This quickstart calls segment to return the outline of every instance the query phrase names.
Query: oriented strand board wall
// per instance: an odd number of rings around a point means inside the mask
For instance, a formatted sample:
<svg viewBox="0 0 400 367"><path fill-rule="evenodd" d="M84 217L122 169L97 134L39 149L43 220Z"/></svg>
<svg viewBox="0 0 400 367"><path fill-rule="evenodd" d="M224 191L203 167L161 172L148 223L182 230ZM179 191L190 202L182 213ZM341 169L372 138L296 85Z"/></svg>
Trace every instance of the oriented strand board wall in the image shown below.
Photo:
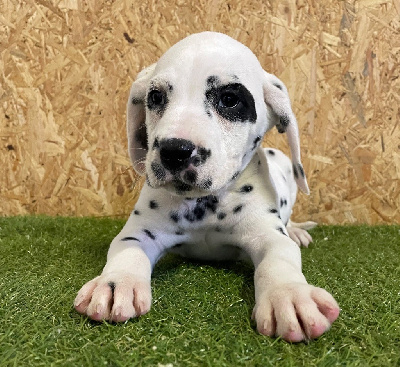
<svg viewBox="0 0 400 367"><path fill-rule="evenodd" d="M86 1L70 0L0 1L0 215L39 213L58 215L127 215L133 207L140 185L130 165L127 154L125 131L125 108L129 87L139 70L153 62L173 44L190 33L206 30L221 31L243 42L255 52L264 68L280 77L288 86L301 130L303 160L312 192L310 198L301 194L295 212L297 220L312 219L322 223L387 222L400 222L400 77L400 0L317 1L313 0L234 0ZM284 137L272 132L265 140L268 144L288 151Z"/></svg>

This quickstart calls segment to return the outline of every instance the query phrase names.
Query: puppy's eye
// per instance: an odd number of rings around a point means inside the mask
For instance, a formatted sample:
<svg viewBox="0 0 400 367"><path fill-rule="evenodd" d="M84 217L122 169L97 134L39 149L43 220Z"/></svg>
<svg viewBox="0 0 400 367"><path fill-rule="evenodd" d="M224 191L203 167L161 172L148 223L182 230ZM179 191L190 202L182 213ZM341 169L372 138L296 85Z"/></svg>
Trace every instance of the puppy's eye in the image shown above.
<svg viewBox="0 0 400 367"><path fill-rule="evenodd" d="M240 101L237 95L231 92L224 92L220 97L220 99L218 105L219 107L226 108L232 108L236 107L239 103Z"/></svg>
<svg viewBox="0 0 400 367"><path fill-rule="evenodd" d="M148 104L152 106L160 106L165 104L165 97L164 93L158 90L154 89L155 90L151 90L148 95Z"/></svg>

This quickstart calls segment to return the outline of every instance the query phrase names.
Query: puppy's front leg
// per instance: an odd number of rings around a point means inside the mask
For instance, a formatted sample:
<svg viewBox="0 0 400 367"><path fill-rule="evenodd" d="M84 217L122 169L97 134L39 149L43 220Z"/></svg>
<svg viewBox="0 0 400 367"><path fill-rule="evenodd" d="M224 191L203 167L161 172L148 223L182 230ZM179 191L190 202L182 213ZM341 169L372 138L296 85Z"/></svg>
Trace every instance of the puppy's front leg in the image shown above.
<svg viewBox="0 0 400 367"><path fill-rule="evenodd" d="M145 314L149 311L151 304L151 289L150 284L152 267L163 252L163 247L149 231L141 229L140 223L131 216L122 231L112 242L108 254L106 264L101 275L85 284L78 293L74 305L78 312L84 314L97 321L104 320L119 322Z"/></svg>
<svg viewBox="0 0 400 367"><path fill-rule="evenodd" d="M252 314L257 324L257 328L260 333L270 336L280 336L287 341L295 342L318 337L324 333L338 316L339 308L333 297L326 291L308 284L301 270L301 260L300 249L290 238L280 231L272 230L252 241L246 247L255 265L255 295L256 303Z"/></svg>

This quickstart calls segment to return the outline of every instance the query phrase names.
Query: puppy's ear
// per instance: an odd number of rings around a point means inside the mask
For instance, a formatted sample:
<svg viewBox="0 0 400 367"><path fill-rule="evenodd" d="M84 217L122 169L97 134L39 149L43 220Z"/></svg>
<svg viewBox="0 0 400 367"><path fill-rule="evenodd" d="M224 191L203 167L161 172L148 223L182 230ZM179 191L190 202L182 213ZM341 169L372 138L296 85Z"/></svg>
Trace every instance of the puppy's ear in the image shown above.
<svg viewBox="0 0 400 367"><path fill-rule="evenodd" d="M286 132L291 153L294 175L298 186L304 193L309 194L309 190L303 167L301 162L300 153L300 147L299 134L297 122L292 110L287 89L283 83L275 76L264 71L264 81L263 85L264 99L265 103L272 109L274 117L273 125L275 125L280 133Z"/></svg>
<svg viewBox="0 0 400 367"><path fill-rule="evenodd" d="M145 158L148 150L147 131L145 122L146 118L146 113L145 109L146 101L146 95L150 78L152 77L156 64L153 64L141 71L132 85L127 105L127 125L128 147L129 155L134 168L137 173L144 176L145 170Z"/></svg>

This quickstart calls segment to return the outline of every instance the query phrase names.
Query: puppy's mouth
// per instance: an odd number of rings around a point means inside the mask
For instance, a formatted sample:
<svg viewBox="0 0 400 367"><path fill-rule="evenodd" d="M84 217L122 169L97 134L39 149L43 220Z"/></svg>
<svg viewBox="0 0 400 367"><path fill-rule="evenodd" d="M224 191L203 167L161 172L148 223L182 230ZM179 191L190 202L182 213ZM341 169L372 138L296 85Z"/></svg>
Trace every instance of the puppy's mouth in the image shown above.
<svg viewBox="0 0 400 367"><path fill-rule="evenodd" d="M187 183L178 178L174 178L170 183L170 184L175 192L176 191L178 193L184 193L188 192L193 191L194 187L194 185Z"/></svg>
<svg viewBox="0 0 400 367"><path fill-rule="evenodd" d="M179 172L171 172L167 170L158 162L154 161L151 166L152 170L152 174L148 178L147 182L152 188L162 187L171 192L181 195L189 193L195 195L202 195L210 193L212 189L213 182L212 178L208 176L204 179L199 177L200 175L198 170L192 165L185 169Z"/></svg>
<svg viewBox="0 0 400 367"><path fill-rule="evenodd" d="M212 185L212 178L210 177L204 180L197 180L197 173L192 171L187 171L183 173L183 179L179 177L174 177L172 181L171 180L172 185L177 192L182 192L183 193L196 190L196 191L200 191L203 193L207 193L211 191Z"/></svg>

